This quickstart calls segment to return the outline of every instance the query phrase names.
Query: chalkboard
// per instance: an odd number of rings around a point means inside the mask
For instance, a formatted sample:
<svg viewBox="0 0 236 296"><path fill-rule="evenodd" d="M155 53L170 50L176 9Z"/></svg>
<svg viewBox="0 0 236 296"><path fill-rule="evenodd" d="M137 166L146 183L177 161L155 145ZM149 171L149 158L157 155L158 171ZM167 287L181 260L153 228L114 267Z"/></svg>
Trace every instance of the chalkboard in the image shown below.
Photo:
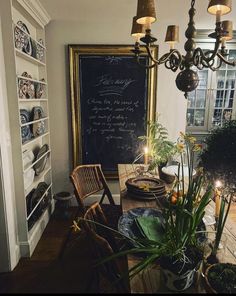
<svg viewBox="0 0 236 296"><path fill-rule="evenodd" d="M150 96L150 78L151 72L145 68L138 65L134 57L125 47L126 51L123 54L112 51L111 53L98 52L81 52L76 59L77 78L76 85L77 92L79 99L73 111L80 112L78 117L80 121L79 138L80 147L76 153L80 153L80 157L79 162L85 164L101 164L105 175L109 177L113 177L117 175L117 163L132 163L137 155L141 152L140 142L137 137L147 134L147 121L149 120ZM141 59L142 64L148 65L149 61L147 56L143 56Z"/></svg>

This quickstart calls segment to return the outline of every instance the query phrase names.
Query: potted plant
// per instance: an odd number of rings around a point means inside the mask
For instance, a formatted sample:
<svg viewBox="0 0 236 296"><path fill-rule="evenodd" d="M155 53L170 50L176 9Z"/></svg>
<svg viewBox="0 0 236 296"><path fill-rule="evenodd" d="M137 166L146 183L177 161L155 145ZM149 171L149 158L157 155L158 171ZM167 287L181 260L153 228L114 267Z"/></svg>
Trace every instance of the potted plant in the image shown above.
<svg viewBox="0 0 236 296"><path fill-rule="evenodd" d="M145 143L148 147L149 160L149 166L147 170L152 171L157 168L158 168L159 175L160 179L164 179L167 183L171 183L175 180L162 172L162 168L166 165L171 156L173 156L176 152L176 144L168 139L168 133L166 128L159 122L157 117L156 121L151 121L148 123L149 135L147 136L140 136L139 139ZM144 155L142 152L137 158L138 159Z"/></svg>
<svg viewBox="0 0 236 296"><path fill-rule="evenodd" d="M225 187L228 187L230 190L235 192L236 176L236 120L232 120L230 121L226 121L222 127L219 127L212 130L205 140L206 147L202 151L200 154L200 164L204 169L209 180L212 182L219 179L224 181Z"/></svg>
<svg viewBox="0 0 236 296"><path fill-rule="evenodd" d="M199 267L203 256L202 242L199 236L201 232L199 228L202 222L206 207L209 202L212 195L212 190L211 185L207 187L203 195L201 190L203 183L203 173L200 169L197 176L193 178L193 158L194 152L199 150L199 145L195 144L195 138L182 134L178 142L177 147L180 154L181 161L186 146L187 148L189 174L188 179L188 184L186 185L184 178L180 178L180 171L183 170L183 161L179 165L179 172L173 187L166 197L168 201L166 207L162 209L163 217L163 222L158 226L162 228L162 236L158 235L157 237L140 239L135 240L135 244L106 258L102 258L100 261L101 264L118 257L129 254L146 254L139 263L129 270L129 276L132 277L150 265L157 263L161 265L166 284L169 289L176 291L182 291L188 288L193 282L194 274ZM134 239L127 237L132 243ZM93 220L88 222L96 223ZM111 230L117 233L117 230Z"/></svg>
<svg viewBox="0 0 236 296"><path fill-rule="evenodd" d="M207 269L205 273L205 287L207 292L210 293L236 294L236 266L235 264L227 263L215 263L217 264L210 265Z"/></svg>

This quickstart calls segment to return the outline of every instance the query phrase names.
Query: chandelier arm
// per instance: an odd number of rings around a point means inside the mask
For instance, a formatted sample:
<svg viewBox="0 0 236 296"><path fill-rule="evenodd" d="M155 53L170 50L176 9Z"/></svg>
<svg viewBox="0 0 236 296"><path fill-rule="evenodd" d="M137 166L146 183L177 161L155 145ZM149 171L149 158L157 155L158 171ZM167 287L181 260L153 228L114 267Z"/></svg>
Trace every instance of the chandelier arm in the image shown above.
<svg viewBox="0 0 236 296"><path fill-rule="evenodd" d="M217 56L220 44L220 42L217 37L215 44L214 50L210 50L208 51L204 54L203 50L199 47L194 50L193 55L193 61L195 61L195 57L198 55L200 55L201 59L201 63L203 60L208 63L213 60ZM207 56L210 55L209 57Z"/></svg>
<svg viewBox="0 0 236 296"><path fill-rule="evenodd" d="M148 45L144 45L148 54L149 58L156 64L159 64L159 60L155 59L152 55L150 48Z"/></svg>
<svg viewBox="0 0 236 296"><path fill-rule="evenodd" d="M177 55L174 54L170 56L169 61L169 62L171 68L170 69L174 72L176 72L180 66L182 62L182 57L179 53L179 56L177 51ZM165 65L166 67L166 62Z"/></svg>
<svg viewBox="0 0 236 296"><path fill-rule="evenodd" d="M140 56L137 55L136 58L137 63L144 68L149 69L150 69L156 66L156 64L154 63L150 65L146 65L141 63L140 60Z"/></svg>
<svg viewBox="0 0 236 296"><path fill-rule="evenodd" d="M170 51L171 52L165 54L159 59L158 64L162 64L167 62L168 60L173 61L174 59L175 64L179 67L181 64L183 59L181 54L180 54L178 50L174 50Z"/></svg>
<svg viewBox="0 0 236 296"><path fill-rule="evenodd" d="M171 71L176 72L178 68L179 67L175 64L170 62L172 61L168 60L165 62L165 67L168 69L173 70Z"/></svg>
<svg viewBox="0 0 236 296"><path fill-rule="evenodd" d="M223 61L220 59L219 60L219 64L215 67L210 67L211 70L214 71L218 70L221 66Z"/></svg>
<svg viewBox="0 0 236 296"><path fill-rule="evenodd" d="M218 52L217 55L220 60L228 65L232 66L236 66L236 60L235 60L231 62L225 59L225 58L222 54Z"/></svg>

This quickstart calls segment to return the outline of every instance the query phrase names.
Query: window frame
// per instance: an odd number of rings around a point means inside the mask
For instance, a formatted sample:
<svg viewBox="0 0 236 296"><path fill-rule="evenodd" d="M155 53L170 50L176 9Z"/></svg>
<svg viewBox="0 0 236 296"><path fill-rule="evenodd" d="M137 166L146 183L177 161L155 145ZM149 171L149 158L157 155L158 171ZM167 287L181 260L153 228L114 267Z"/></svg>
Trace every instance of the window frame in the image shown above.
<svg viewBox="0 0 236 296"><path fill-rule="evenodd" d="M212 118L215 107L214 108L215 103L217 87L216 82L216 78L217 72L205 68L208 73L208 78L206 92L205 108L204 125L202 126L187 126L187 117L188 105L186 112L186 131L191 133L198 134L208 134L211 129L216 128L212 124ZM196 47L200 47L203 49L213 49L214 45L214 39L212 39L212 42L209 42L209 38L208 35L212 32L208 30L197 30L197 35L195 40L196 44ZM233 39L227 43L227 47L226 45L227 50L236 50L236 31L233 31ZM231 119L236 119L236 87L233 89L235 90L233 102L232 115Z"/></svg>

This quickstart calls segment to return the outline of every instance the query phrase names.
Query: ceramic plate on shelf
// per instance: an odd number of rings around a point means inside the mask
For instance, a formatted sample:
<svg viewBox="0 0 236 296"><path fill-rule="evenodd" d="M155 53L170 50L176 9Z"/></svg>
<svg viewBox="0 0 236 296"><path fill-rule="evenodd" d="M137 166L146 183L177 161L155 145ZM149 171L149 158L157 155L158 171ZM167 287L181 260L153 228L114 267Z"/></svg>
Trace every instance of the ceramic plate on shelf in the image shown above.
<svg viewBox="0 0 236 296"><path fill-rule="evenodd" d="M123 234L133 239L140 238L142 238L138 227L136 223L135 218L142 217L156 217L160 219L161 223L163 222L163 218L162 214L160 210L153 208L142 207L138 208L135 208L128 211L124 213L123 214L119 219L118 224L118 230ZM137 243L133 242L132 244L137 247Z"/></svg>
<svg viewBox="0 0 236 296"><path fill-rule="evenodd" d="M35 161L38 161L36 160L40 159L34 166L35 174L38 175L43 171L46 165L48 157L49 157L49 153L48 152L45 156L44 154L49 150L49 146L46 144L44 144L39 150L36 157Z"/></svg>
<svg viewBox="0 0 236 296"><path fill-rule="evenodd" d="M44 194L46 191L48 187L48 184L45 182L40 182L38 186L40 191L41 191L41 196L45 195L44 196L44 197L40 203L40 208L42 212L43 212L43 211L48 205L51 199L51 190L47 190L49 191L44 195Z"/></svg>
<svg viewBox="0 0 236 296"><path fill-rule="evenodd" d="M31 213L32 211L44 194L48 187L47 183L43 182L40 182L37 187L33 192L31 196L29 204L29 209ZM42 208L45 207L45 203L49 196L49 193L44 196L46 197L42 199L42 200L35 211L32 216L34 215L34 216L38 218L42 211Z"/></svg>
<svg viewBox="0 0 236 296"><path fill-rule="evenodd" d="M35 88L35 98L39 99L40 98L45 98L46 96L45 84L43 84L39 82L37 82ZM42 79L40 80L43 82L46 80Z"/></svg>
<svg viewBox="0 0 236 296"><path fill-rule="evenodd" d="M27 43L28 41L29 36L23 32L27 32L28 33L28 29L22 21L18 21L17 23L17 27L16 25L14 31L15 43L15 47L20 50L23 51L23 49ZM26 30L27 28L27 31Z"/></svg>
<svg viewBox="0 0 236 296"><path fill-rule="evenodd" d="M31 199L33 194L35 190L36 189L32 189L28 195L26 197L26 202L27 212L27 216L29 216L31 211Z"/></svg>
<svg viewBox="0 0 236 296"><path fill-rule="evenodd" d="M45 131L45 121L40 121L32 124L32 132L34 137L36 137L42 135ZM37 121L35 120L41 119L45 117L44 112L41 106L35 106L32 110L32 117L31 115L32 121Z"/></svg>
<svg viewBox="0 0 236 296"><path fill-rule="evenodd" d="M32 79L32 76L26 72L24 72L20 75L23 77L26 77L26 79L20 78L18 78L18 94L20 99L33 99L35 96L35 87L34 82L27 79L28 78Z"/></svg>
<svg viewBox="0 0 236 296"><path fill-rule="evenodd" d="M45 62L44 53L44 48L40 45L41 43L44 47L43 40L41 39L40 38L36 46L36 58L42 62Z"/></svg>
<svg viewBox="0 0 236 296"><path fill-rule="evenodd" d="M30 140L32 136L30 128L30 126L28 125L21 127L21 133L22 141L23 143L28 140ZM20 112L21 124L24 124L30 121L30 113L25 109L20 109Z"/></svg>
<svg viewBox="0 0 236 296"><path fill-rule="evenodd" d="M21 50L29 55L32 55L32 41L29 35L30 33L26 25L22 21L18 21L17 23L18 27L15 27L15 33L14 31L15 37L15 47L20 50Z"/></svg>

